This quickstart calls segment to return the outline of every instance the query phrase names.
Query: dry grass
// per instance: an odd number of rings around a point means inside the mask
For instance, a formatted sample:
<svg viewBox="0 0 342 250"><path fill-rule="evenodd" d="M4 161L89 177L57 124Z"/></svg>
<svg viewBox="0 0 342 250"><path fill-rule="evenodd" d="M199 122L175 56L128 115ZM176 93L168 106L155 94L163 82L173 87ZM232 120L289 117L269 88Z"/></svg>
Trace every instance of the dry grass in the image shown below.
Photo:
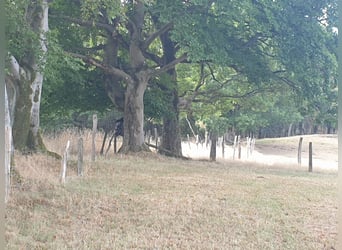
<svg viewBox="0 0 342 250"><path fill-rule="evenodd" d="M315 135L294 136L290 137L282 138L262 139L257 141L256 147L264 150L262 151L271 151L273 154L296 155L298 148L299 138L303 136L303 141L302 150L303 154L307 154L309 150L309 142L312 142L313 148L313 156L317 158L328 160L328 159L337 160L338 156L338 139L336 134L332 134L326 135L317 134Z"/></svg>
<svg viewBox="0 0 342 250"><path fill-rule="evenodd" d="M68 178L65 186L58 184L60 162L38 155L16 157L16 169L22 178L13 182L11 198L7 206L6 217L6 233L7 249L333 249L337 241L337 174L331 172L311 173L287 167L274 167L229 161L222 163L213 163L205 161L184 161L162 157L151 153L137 156L123 155L111 155L106 158L98 158L95 163L86 162L86 172L84 177L78 178L72 166L68 171ZM65 143L60 136L53 145L57 146Z"/></svg>

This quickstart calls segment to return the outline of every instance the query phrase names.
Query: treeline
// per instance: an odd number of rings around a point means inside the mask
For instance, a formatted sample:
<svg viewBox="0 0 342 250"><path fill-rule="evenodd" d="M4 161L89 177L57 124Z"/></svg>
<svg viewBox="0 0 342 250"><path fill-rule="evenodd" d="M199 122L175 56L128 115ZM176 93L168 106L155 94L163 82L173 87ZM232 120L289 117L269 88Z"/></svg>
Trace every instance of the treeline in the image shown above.
<svg viewBox="0 0 342 250"><path fill-rule="evenodd" d="M181 137L191 133L202 134L209 131L214 138L227 132L258 137L274 137L298 134L317 133L334 133L337 128L337 73L336 50L337 46L336 19L336 0L284 1L237 1L215 0L186 1L142 0L127 1L113 0L87 1L32 1L6 0L8 53L6 82L13 126L14 146L19 149L44 150L38 128L48 129L73 125L75 114L91 114L95 112L104 117L114 114L124 117L124 136L122 152L147 150L143 137L147 126L159 126L162 137L161 147L177 156L181 156Z"/></svg>

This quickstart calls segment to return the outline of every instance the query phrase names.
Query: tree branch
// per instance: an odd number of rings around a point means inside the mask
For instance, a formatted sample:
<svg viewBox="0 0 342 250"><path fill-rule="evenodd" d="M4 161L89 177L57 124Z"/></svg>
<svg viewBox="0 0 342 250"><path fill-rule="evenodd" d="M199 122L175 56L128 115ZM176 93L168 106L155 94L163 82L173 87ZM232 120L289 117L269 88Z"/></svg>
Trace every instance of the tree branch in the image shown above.
<svg viewBox="0 0 342 250"><path fill-rule="evenodd" d="M20 66L18 62L15 57L11 55L10 58L10 71L15 79L18 80L20 79Z"/></svg>
<svg viewBox="0 0 342 250"><path fill-rule="evenodd" d="M286 77L280 76L276 74L284 73L288 72L284 69L279 69L281 70L274 71L272 72L276 79L277 79L283 82L289 86L293 89L297 91L300 91L301 89L298 84L297 84L291 80Z"/></svg>
<svg viewBox="0 0 342 250"><path fill-rule="evenodd" d="M158 56L152 53L145 51L143 51L143 55L148 59L152 60L153 61L158 65L162 65L162 58L161 58Z"/></svg>
<svg viewBox="0 0 342 250"><path fill-rule="evenodd" d="M197 99L194 99L193 102L204 102L207 100L216 100L220 98L228 98L239 99L243 98L250 97L259 93L268 91L272 91L275 89L271 88L258 88L256 89L255 89L240 95L230 95L219 93L214 93L217 91L213 91L209 92L208 91L200 93L202 94L200 95L206 98Z"/></svg>
<svg viewBox="0 0 342 250"><path fill-rule="evenodd" d="M200 72L200 77L199 81L196 86L194 92L193 96L197 95L198 91L205 83L206 76L207 77L209 76L205 74L204 73L204 65L205 64L201 63Z"/></svg>
<svg viewBox="0 0 342 250"><path fill-rule="evenodd" d="M285 83L289 86L293 88L295 90L299 91L301 89L296 83L289 79L285 77L279 77L277 76L278 79Z"/></svg>
<svg viewBox="0 0 342 250"><path fill-rule="evenodd" d="M133 80L130 75L125 72L124 71L106 64L92 57L79 54L70 52L65 52L69 55L76 58L82 59L84 62L100 68L104 70L106 72L113 75L123 79L128 82L132 82Z"/></svg>
<svg viewBox="0 0 342 250"><path fill-rule="evenodd" d="M213 80L220 83L216 78L214 72L214 71L208 62L206 64L208 67Z"/></svg>
<svg viewBox="0 0 342 250"><path fill-rule="evenodd" d="M152 76L158 75L171 69L176 65L187 59L187 54L183 54L183 55L177 58L171 62L160 68L155 70L152 72Z"/></svg>
<svg viewBox="0 0 342 250"><path fill-rule="evenodd" d="M100 45L92 47L90 47L78 48L78 50L87 52L92 51L92 52L95 51L103 50L105 47L105 45L101 44Z"/></svg>
<svg viewBox="0 0 342 250"><path fill-rule="evenodd" d="M173 26L173 22L169 22L171 23L168 23L162 27L154 33L149 36L145 41L142 47L142 50L146 50L154 40L162 34L170 30Z"/></svg>
<svg viewBox="0 0 342 250"><path fill-rule="evenodd" d="M105 29L111 33L115 31L115 28L111 25L104 23L99 22L87 21L80 19L67 16L61 15L59 15L49 14L49 17L60 19L64 19L64 20L78 24L82 26L91 27L96 26L96 27Z"/></svg>

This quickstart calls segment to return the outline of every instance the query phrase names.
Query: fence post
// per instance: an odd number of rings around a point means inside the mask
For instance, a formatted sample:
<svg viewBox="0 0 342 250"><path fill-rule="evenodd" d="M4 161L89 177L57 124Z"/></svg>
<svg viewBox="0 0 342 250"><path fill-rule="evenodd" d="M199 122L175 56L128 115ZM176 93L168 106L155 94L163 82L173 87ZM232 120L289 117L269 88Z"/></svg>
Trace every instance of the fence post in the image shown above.
<svg viewBox="0 0 342 250"><path fill-rule="evenodd" d="M148 130L147 140L148 144L150 144L151 136L151 130Z"/></svg>
<svg viewBox="0 0 342 250"><path fill-rule="evenodd" d="M10 189L10 180L11 172L10 174L11 166L11 158L13 154L13 142L12 129L10 115L8 98L7 93L6 84L5 87L5 153L4 157L5 163L5 203L8 201Z"/></svg>
<svg viewBox="0 0 342 250"><path fill-rule="evenodd" d="M249 137L247 137L246 146L247 159L248 157L249 159L250 147L250 142L251 138Z"/></svg>
<svg viewBox="0 0 342 250"><path fill-rule="evenodd" d="M95 141L97 130L97 116L95 113L93 116L93 122L92 139L92 149L91 160L94 161L95 161L95 156L96 152L95 145Z"/></svg>
<svg viewBox="0 0 342 250"><path fill-rule="evenodd" d="M253 152L255 145L255 141L256 141L254 137L251 141L251 146L250 153L252 156Z"/></svg>
<svg viewBox="0 0 342 250"><path fill-rule="evenodd" d="M233 161L235 158L235 154L237 143L237 137L235 134L234 139L233 152Z"/></svg>
<svg viewBox="0 0 342 250"><path fill-rule="evenodd" d="M67 143L62 159L62 164L61 179L61 183L63 184L65 183L66 173L67 166L68 154L70 144L70 140L68 140Z"/></svg>
<svg viewBox="0 0 342 250"><path fill-rule="evenodd" d="M309 142L309 172L312 172L312 166L313 168L312 164L313 166L312 161L312 142Z"/></svg>
<svg viewBox="0 0 342 250"><path fill-rule="evenodd" d="M117 152L117 136L114 135L114 154L118 153Z"/></svg>
<svg viewBox="0 0 342 250"><path fill-rule="evenodd" d="M223 135L222 142L221 146L222 144L222 157L224 160L225 148L225 138Z"/></svg>
<svg viewBox="0 0 342 250"><path fill-rule="evenodd" d="M211 142L210 153L210 161L216 161L216 150L218 137L216 133L215 132L211 132L210 135Z"/></svg>
<svg viewBox="0 0 342 250"><path fill-rule="evenodd" d="M208 148L209 142L209 137L208 139L209 135L208 131L205 131L205 142L206 148Z"/></svg>
<svg viewBox="0 0 342 250"><path fill-rule="evenodd" d="M238 139L238 159L241 159L241 138L239 134Z"/></svg>
<svg viewBox="0 0 342 250"><path fill-rule="evenodd" d="M299 167L301 164L301 159L302 145L303 137L300 137L299 141L298 150L298 157L297 155L298 162Z"/></svg>
<svg viewBox="0 0 342 250"><path fill-rule="evenodd" d="M79 138L78 143L78 165L77 163L78 169L78 176L83 176L83 139L81 138Z"/></svg>
<svg viewBox="0 0 342 250"><path fill-rule="evenodd" d="M158 149L158 132L156 127L155 126L154 131L155 141L156 149Z"/></svg>

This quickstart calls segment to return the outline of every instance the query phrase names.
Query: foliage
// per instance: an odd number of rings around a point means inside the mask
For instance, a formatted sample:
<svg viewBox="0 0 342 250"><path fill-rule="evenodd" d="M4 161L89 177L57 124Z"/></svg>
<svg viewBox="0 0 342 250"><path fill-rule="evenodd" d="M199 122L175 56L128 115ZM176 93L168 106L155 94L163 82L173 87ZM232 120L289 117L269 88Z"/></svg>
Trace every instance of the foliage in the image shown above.
<svg viewBox="0 0 342 250"><path fill-rule="evenodd" d="M39 34L33 30L31 26L32 18L28 12L27 14L28 7L31 1L25 0L6 0L5 3L6 24L5 27L7 48L10 54L14 56L18 61L19 63L23 63L22 60L28 57L37 56L40 54L39 43Z"/></svg>
<svg viewBox="0 0 342 250"><path fill-rule="evenodd" d="M302 1L278 1L270 3L266 1L241 2L237 3L215 1L202 17L209 24L213 17L217 18L228 17L218 22L229 28L215 30L215 28L206 26L209 30L204 34L200 33L195 35L195 40L191 40L192 36L184 26L193 21L193 33L199 29L193 19L189 19L187 24L183 25L184 40L179 40L187 48L199 46L193 51L200 55L206 51L207 55L204 71L187 65L178 67L179 75L184 83L180 88L184 98L193 102L191 112L197 113L198 119L207 119L214 112L228 113L229 121L228 127L237 127L242 131L254 131L264 127L283 127L295 122L300 122L305 115L315 118L317 124L322 124L325 120L330 121L335 119L333 115L336 99L336 34L332 31L335 24L334 1L311 2L312 4ZM221 31L212 35L213 39L207 44L214 44L211 48L202 48L205 44L196 43L197 40L210 41L209 33ZM221 49L216 50L215 44L222 43ZM229 43L220 42L221 38ZM216 53L222 57L215 57ZM181 36L175 36L178 40Z"/></svg>
<svg viewBox="0 0 342 250"><path fill-rule="evenodd" d="M176 115L170 112L172 103L170 103L170 98L171 92L175 91L174 79L167 73L163 73L151 79L148 86L144 96L144 109L146 119L154 119L159 120L165 117L171 117Z"/></svg>
<svg viewBox="0 0 342 250"><path fill-rule="evenodd" d="M219 134L223 134L225 133L227 129L228 119L225 117L214 115L205 118L204 122L208 131L214 133Z"/></svg>
<svg viewBox="0 0 342 250"><path fill-rule="evenodd" d="M337 37L333 29L336 24L336 2L332 0L316 1L249 1L203 0L191 1L177 0L172 2L164 0L145 1L145 15L142 27L142 41L165 24L173 23L170 32L172 41L177 49L174 56L187 55L186 64L177 65L177 90L182 100L188 104L183 111L194 114L197 120L208 121L221 117L226 119L227 128L238 127L243 131L254 131L261 127L276 126L287 126L292 122L296 123L306 116L314 116L317 124L331 124L336 127L336 45ZM132 40L129 34L129 20L135 18L134 1L103 0L98 2L86 1L79 2L61 0L51 2L51 27L56 47L50 42L51 56L49 60L51 67L47 69L48 85L44 90L44 112L51 114L63 109L63 113L68 113L67 109L89 109L92 105L102 110L111 105L106 98L101 99L107 90L103 87L104 73L67 56L61 50L67 50L104 60L106 56L104 47L109 41L108 31L109 26L117 44L117 51L111 56L117 67L127 72L130 71L128 46ZM151 80L144 96L145 116L159 121L164 114L170 115L168 104L169 90L173 88L164 76L157 76ZM150 69L161 67L160 60L166 53L158 36L145 50L146 64ZM124 88L126 84L118 83L114 88ZM78 96L68 94L77 91Z"/></svg>

